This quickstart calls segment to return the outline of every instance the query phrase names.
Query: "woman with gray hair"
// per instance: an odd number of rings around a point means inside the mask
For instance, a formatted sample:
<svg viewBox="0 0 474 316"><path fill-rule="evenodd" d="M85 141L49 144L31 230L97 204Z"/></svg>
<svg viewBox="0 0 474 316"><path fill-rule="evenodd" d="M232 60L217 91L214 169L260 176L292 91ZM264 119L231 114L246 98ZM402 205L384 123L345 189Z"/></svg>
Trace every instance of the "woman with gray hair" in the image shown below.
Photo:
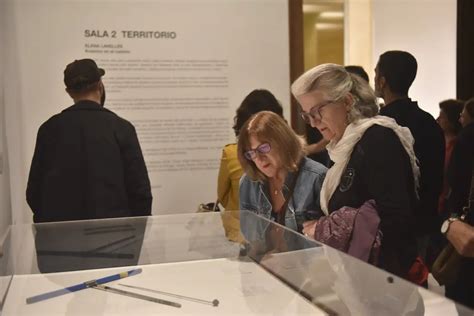
<svg viewBox="0 0 474 316"><path fill-rule="evenodd" d="M338 236L334 236L330 220L337 219L330 215L335 212L345 212L350 209L362 209L369 203L377 220L369 251L375 250L374 245L380 241L380 231L383 236L376 260L365 259L399 276L410 279L408 273L417 256L413 222L413 212L417 199L416 189L418 185L419 171L413 149L414 141L409 129L399 126L392 118L377 116L378 108L374 92L367 83L357 76L349 73L342 66L334 64L322 64L305 73L292 84L292 92L301 106L301 117L313 127L318 129L329 143L327 147L331 159L334 164L328 171L322 187L320 198L321 208L325 215L318 220L306 222L302 233L323 242L336 240L336 247L350 254L355 242L356 225L360 225L362 216L345 219L345 214L338 215L338 219L346 220L351 229L348 245L338 247ZM362 222L362 229L356 233L363 233L374 228L365 226L369 222Z"/></svg>

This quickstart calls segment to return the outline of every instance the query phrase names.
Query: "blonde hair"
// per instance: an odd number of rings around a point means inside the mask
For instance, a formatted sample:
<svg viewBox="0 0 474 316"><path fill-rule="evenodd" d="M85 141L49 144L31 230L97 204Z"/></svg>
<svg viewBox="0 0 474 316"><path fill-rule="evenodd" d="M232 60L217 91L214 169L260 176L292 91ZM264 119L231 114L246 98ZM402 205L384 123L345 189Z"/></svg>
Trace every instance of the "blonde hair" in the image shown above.
<svg viewBox="0 0 474 316"><path fill-rule="evenodd" d="M276 152L284 169L288 171L297 171L299 162L305 155L304 149L306 144L304 138L296 134L280 116L272 112L266 111L262 111L252 116L241 128L238 143L238 158L245 173L253 180L265 181L266 177L257 167L254 162L246 159L244 153L251 149L250 142L251 135L255 137L261 142L268 142L271 146L271 151Z"/></svg>
<svg viewBox="0 0 474 316"><path fill-rule="evenodd" d="M291 89L292 93L296 98L300 96L317 90L322 91L332 100L336 101L344 97L347 93L351 93L354 97L355 101L348 115L348 120L350 124L358 119L372 117L378 114L378 107L375 94L371 87L363 79L356 75L350 73L341 65L326 63L315 67L309 70L302 75L292 84Z"/></svg>

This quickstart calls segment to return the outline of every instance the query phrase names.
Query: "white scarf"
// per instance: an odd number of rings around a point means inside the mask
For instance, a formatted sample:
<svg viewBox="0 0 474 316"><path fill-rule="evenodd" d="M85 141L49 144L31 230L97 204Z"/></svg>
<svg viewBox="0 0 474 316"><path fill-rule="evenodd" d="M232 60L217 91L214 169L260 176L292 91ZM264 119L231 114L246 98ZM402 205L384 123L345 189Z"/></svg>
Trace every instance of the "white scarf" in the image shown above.
<svg viewBox="0 0 474 316"><path fill-rule="evenodd" d="M414 139L410 131L407 127L403 127L397 124L394 119L383 116L376 116L371 118L361 119L356 122L349 124L346 128L342 138L338 141L332 140L326 147L330 157L334 164L328 171L322 186L320 197L320 204L324 213L328 216L328 203L331 197L338 186L342 175L350 158L355 145L358 143L368 128L374 125L378 125L392 129L399 138L410 159L415 182L415 189L418 190L420 172L417 159L413 150Z"/></svg>

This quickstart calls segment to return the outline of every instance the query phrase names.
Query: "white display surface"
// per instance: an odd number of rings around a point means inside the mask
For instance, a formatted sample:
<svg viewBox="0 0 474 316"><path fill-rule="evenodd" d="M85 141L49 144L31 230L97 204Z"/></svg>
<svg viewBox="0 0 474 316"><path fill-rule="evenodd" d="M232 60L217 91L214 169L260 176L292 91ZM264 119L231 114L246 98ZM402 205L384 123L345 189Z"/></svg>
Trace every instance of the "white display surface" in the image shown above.
<svg viewBox="0 0 474 316"><path fill-rule="evenodd" d="M195 212L199 203L213 201L216 197L217 174L222 147L226 144L234 141L232 126L236 108L250 91L257 88L267 88L281 101L289 121L289 79L288 0L196 0L96 1L8 0L6 4L6 54L5 71L9 80L5 82L5 97L8 145L11 165L13 204L13 223L31 222L31 212L25 202L24 194L37 131L40 124L73 103L64 91L63 72L66 65L75 59L94 58L105 71L104 81L107 93L106 106L135 124L152 182L153 214Z"/></svg>
<svg viewBox="0 0 474 316"><path fill-rule="evenodd" d="M182 304L182 308L177 308L92 289L83 290L29 305L25 303L27 297L62 288L82 282L127 270L125 268L39 275L15 276L12 282L2 315L150 315L154 314L177 315L239 315L261 315L265 314L280 315L326 315L324 313L255 263L226 259L217 259L190 262L142 266L143 273L106 284L106 285L172 301ZM123 287L117 283L134 285L210 301L218 299L220 303L217 307L166 296Z"/></svg>
<svg viewBox="0 0 474 316"><path fill-rule="evenodd" d="M7 241L4 255L0 260L0 297L6 297L1 315L148 315L160 312L166 315L183 314L194 315L231 314L254 315L278 314L293 315L307 314L354 315L422 315L453 315L456 308L469 314L471 310L454 305L452 301L327 246L319 245L288 229L284 235L288 252L279 253L263 243L245 245L231 244L224 236L219 213L170 215L39 224L14 227L10 230L9 239L22 239L12 243ZM87 289L27 305L26 299L131 270L140 266L142 273L105 284L111 287L182 304L182 309L94 289ZM208 301L206 305L187 300L120 286L126 284ZM210 306L214 298L220 301L219 307ZM267 220L252 213L253 221ZM7 289L6 296L1 295ZM34 241L29 237L35 235Z"/></svg>

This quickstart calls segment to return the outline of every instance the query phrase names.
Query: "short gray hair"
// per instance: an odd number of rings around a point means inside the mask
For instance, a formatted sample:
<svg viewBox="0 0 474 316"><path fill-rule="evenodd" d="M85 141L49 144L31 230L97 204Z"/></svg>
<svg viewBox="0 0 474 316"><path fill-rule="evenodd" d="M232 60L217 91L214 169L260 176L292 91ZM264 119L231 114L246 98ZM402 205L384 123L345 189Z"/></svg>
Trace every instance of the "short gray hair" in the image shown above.
<svg viewBox="0 0 474 316"><path fill-rule="evenodd" d="M348 115L349 122L353 122L359 119L376 116L378 112L378 107L375 94L371 87L362 79L358 76L350 73L341 65L326 63L315 67L309 70L302 75L292 84L291 89L293 95L297 98L302 95L318 90L324 92L332 100L338 100L345 96L347 93L351 93L355 99L355 103Z"/></svg>

